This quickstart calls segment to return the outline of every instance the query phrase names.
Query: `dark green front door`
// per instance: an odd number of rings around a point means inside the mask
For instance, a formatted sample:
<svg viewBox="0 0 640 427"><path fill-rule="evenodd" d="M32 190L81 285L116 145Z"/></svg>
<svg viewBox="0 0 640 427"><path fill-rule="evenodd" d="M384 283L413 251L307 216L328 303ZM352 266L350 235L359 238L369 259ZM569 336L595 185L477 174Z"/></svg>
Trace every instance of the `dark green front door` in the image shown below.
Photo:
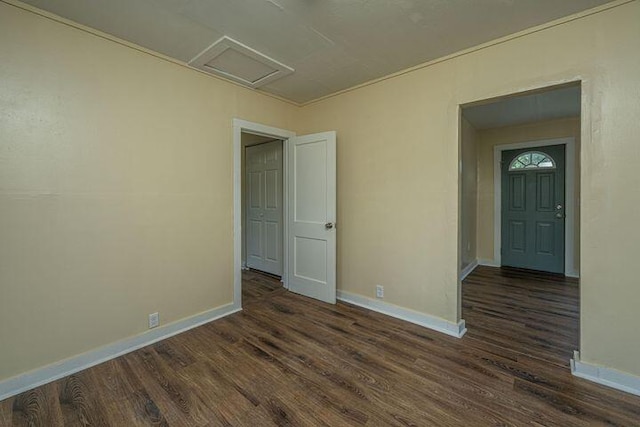
<svg viewBox="0 0 640 427"><path fill-rule="evenodd" d="M564 274L565 230L565 145L557 145L506 151L502 152L502 174L501 253L502 265Z"/></svg>

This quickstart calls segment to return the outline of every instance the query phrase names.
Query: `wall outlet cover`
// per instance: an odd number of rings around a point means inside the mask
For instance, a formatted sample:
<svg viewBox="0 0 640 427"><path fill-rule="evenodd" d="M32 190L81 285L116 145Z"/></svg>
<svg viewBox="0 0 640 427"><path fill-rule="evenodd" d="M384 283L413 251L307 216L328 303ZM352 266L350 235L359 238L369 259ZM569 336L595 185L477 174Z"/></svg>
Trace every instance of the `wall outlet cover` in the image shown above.
<svg viewBox="0 0 640 427"><path fill-rule="evenodd" d="M155 313L149 314L149 329L157 327L159 324L159 313L157 312Z"/></svg>
<svg viewBox="0 0 640 427"><path fill-rule="evenodd" d="M384 287L381 285L377 285L376 288L376 297L379 298L383 298L384 296Z"/></svg>

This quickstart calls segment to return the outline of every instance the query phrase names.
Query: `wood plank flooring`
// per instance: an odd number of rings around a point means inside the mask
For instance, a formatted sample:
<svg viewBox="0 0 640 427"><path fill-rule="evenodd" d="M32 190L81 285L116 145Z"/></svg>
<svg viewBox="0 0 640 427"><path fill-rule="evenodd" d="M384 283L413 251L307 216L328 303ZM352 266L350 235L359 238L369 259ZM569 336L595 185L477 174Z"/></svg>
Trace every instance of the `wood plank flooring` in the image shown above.
<svg viewBox="0 0 640 427"><path fill-rule="evenodd" d="M463 339L457 339L411 324L344 303L331 306L284 291L276 280L252 273L245 274L243 282L243 311L7 400L0 402L0 426L110 425L115 426L159 425L164 426L481 426L557 426L640 425L640 398L572 377L566 365L577 336L577 286L552 277L528 277L527 273L480 267L464 283L464 315L471 330Z"/></svg>
<svg viewBox="0 0 640 427"><path fill-rule="evenodd" d="M469 329L468 337L477 339L567 368L574 351L579 348L579 291L577 279L567 278L561 275L510 268L495 268L479 266L464 282L463 291L463 316Z"/></svg>

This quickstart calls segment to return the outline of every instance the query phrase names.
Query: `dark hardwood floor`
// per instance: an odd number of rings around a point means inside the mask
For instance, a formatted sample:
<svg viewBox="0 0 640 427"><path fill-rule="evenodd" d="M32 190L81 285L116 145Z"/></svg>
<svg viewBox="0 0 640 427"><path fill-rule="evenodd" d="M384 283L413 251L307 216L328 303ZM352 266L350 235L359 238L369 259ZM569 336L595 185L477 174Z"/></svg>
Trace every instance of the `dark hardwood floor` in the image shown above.
<svg viewBox="0 0 640 427"><path fill-rule="evenodd" d="M271 425L310 426L445 426L524 425L549 426L640 425L640 398L575 378L569 372L568 359L577 344L577 285L544 275L528 277L527 273L480 267L464 282L464 315L470 329L466 337L458 339L344 303L332 306L286 292L276 280L248 272L243 280L243 311L7 400L0 402L0 425L76 425L267 426Z"/></svg>
<svg viewBox="0 0 640 427"><path fill-rule="evenodd" d="M579 291L577 279L567 278L560 275L510 268L495 268L479 266L464 282L463 291L463 317L469 330L467 337L479 340L567 368L575 350L579 349Z"/></svg>

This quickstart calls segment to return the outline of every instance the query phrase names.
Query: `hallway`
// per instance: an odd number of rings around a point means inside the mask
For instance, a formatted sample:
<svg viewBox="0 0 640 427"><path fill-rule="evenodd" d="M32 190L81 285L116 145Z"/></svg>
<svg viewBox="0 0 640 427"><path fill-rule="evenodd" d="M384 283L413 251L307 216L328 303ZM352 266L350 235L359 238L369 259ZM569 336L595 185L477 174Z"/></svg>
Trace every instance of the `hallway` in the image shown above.
<svg viewBox="0 0 640 427"><path fill-rule="evenodd" d="M567 369L574 350L579 349L579 293L578 280L559 275L512 268L499 268L479 266L463 282L462 315L468 329L465 339L482 341L506 350L549 362Z"/></svg>

